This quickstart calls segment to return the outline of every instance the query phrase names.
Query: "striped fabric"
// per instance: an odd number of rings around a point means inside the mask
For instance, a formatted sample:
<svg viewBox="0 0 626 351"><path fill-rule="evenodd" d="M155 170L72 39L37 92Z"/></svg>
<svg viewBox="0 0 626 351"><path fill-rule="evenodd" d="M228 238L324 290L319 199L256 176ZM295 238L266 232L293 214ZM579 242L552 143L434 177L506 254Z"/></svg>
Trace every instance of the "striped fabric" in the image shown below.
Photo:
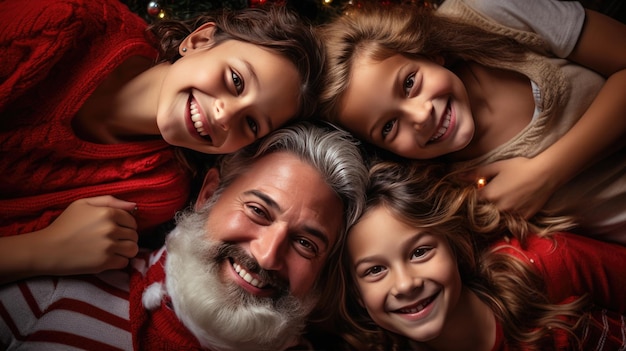
<svg viewBox="0 0 626 351"><path fill-rule="evenodd" d="M87 276L54 278L48 277L33 279L18 283L0 286L0 348L8 350L18 349L23 350L92 350L107 351L132 349L132 338L129 319L129 275L127 271L110 271L94 276Z"/></svg>

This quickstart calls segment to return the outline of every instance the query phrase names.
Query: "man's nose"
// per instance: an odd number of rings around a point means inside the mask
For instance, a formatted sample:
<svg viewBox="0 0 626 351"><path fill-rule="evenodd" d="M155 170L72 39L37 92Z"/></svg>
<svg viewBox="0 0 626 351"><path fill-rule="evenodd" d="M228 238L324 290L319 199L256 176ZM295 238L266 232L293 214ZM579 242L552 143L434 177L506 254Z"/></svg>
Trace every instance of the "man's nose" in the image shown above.
<svg viewBox="0 0 626 351"><path fill-rule="evenodd" d="M289 239L287 227L286 225L275 223L264 231L255 239L250 244L251 253L263 269L277 271L283 268L284 261L289 245Z"/></svg>

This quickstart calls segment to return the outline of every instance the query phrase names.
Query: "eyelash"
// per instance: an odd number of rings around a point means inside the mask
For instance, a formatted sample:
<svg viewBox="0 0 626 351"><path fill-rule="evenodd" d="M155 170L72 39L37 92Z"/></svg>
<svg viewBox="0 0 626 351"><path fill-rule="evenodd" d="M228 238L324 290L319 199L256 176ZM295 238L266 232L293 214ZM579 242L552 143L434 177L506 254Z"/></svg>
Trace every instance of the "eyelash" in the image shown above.
<svg viewBox="0 0 626 351"><path fill-rule="evenodd" d="M410 96L410 91L413 87L415 83L415 77L416 73L414 72L407 76L403 83L403 87L402 87L406 97ZM383 140L386 139L387 135L392 131L397 122L396 118L386 123L383 127L381 133Z"/></svg>
<svg viewBox="0 0 626 351"><path fill-rule="evenodd" d="M231 78L237 95L240 95L243 91L245 87L245 84L242 78L236 72L231 70ZM249 128L255 136L258 136L258 123L252 118L248 117L246 120Z"/></svg>
<svg viewBox="0 0 626 351"><path fill-rule="evenodd" d="M296 239L297 243L305 252L300 253L303 257L308 258L313 258L318 256L319 254L319 250L315 243L305 238L300 237ZM300 252L300 250L297 251Z"/></svg>
<svg viewBox="0 0 626 351"><path fill-rule="evenodd" d="M410 93L410 91L413 87L415 83L415 73L410 73L412 74L408 75L403 84L403 90L406 96L408 97Z"/></svg>
<svg viewBox="0 0 626 351"><path fill-rule="evenodd" d="M365 271L363 275L366 276L376 275L382 273L380 272L384 271L384 267L382 266L373 266Z"/></svg>
<svg viewBox="0 0 626 351"><path fill-rule="evenodd" d="M240 95L241 93L244 89L245 85L243 80L235 71L231 71L231 78L237 95Z"/></svg>
<svg viewBox="0 0 626 351"><path fill-rule="evenodd" d="M416 259L420 259L429 253L433 248L429 246L422 246L424 247L419 247L413 251L412 256L411 254L411 259L416 258ZM421 252L421 255L417 255L418 252Z"/></svg>
<svg viewBox="0 0 626 351"><path fill-rule="evenodd" d="M249 118L246 118L247 123L250 129L256 137L257 135L258 137L258 124L253 118L247 117Z"/></svg>
<svg viewBox="0 0 626 351"><path fill-rule="evenodd" d="M387 135L392 131L397 121L398 120L394 119L386 123L383 127L381 133L383 140L386 139Z"/></svg>

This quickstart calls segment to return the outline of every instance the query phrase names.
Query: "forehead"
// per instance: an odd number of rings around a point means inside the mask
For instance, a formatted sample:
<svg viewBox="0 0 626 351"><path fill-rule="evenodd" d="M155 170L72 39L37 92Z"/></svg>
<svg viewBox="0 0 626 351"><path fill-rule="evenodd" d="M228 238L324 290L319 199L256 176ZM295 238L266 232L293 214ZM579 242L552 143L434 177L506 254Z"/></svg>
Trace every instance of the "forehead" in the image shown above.
<svg viewBox="0 0 626 351"><path fill-rule="evenodd" d="M285 221L292 227L297 228L303 226L313 227L320 230L327 238L331 246L338 238L339 231L343 222L343 205L340 199L315 168L294 155L287 152L274 152L255 160L248 170L237 178L224 192L223 196L236 196L253 191L263 193L274 201L280 209L275 214L275 220Z"/></svg>
<svg viewBox="0 0 626 351"><path fill-rule="evenodd" d="M385 251L384 246L398 241L390 238L397 238L403 236L406 231L413 231L413 228L398 220L386 207L381 205L370 209L364 213L357 223L350 229L347 242L350 253L364 253L372 251Z"/></svg>
<svg viewBox="0 0 626 351"><path fill-rule="evenodd" d="M393 104L397 94L401 92L401 86L395 83L399 80L398 72L402 64L402 55L395 55L381 61L374 60L366 55L360 55L355 58L350 74L349 83L339 105L339 120L341 125L359 137L368 140L372 140L371 131L383 118L388 112L389 107Z"/></svg>

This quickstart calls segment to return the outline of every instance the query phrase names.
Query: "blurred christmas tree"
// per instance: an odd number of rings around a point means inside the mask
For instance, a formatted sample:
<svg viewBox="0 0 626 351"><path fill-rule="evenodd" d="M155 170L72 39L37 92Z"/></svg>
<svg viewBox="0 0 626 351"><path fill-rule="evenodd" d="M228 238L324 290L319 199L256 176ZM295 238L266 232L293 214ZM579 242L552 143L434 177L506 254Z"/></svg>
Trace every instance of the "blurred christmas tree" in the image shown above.
<svg viewBox="0 0 626 351"><path fill-rule="evenodd" d="M444 0L121 0L133 11L140 15L149 23L156 21L162 18L188 18L203 12L224 8L237 9L258 6L268 3L273 3L283 5L292 9L315 24L319 24L327 22L332 18L351 6L358 6L361 2L374 1L382 4L401 3L409 3L427 6L436 6ZM626 23L626 0L579 0L584 6L606 14L621 21Z"/></svg>
<svg viewBox="0 0 626 351"><path fill-rule="evenodd" d="M271 3L287 6L305 18L316 24L324 23L351 6L357 6L361 3L368 1L375 1L383 4L400 3L410 3L428 6L434 6L444 0L121 0L133 11L150 23L163 18L175 18L182 19L192 17L197 14L222 8L239 9L247 7L253 7Z"/></svg>

